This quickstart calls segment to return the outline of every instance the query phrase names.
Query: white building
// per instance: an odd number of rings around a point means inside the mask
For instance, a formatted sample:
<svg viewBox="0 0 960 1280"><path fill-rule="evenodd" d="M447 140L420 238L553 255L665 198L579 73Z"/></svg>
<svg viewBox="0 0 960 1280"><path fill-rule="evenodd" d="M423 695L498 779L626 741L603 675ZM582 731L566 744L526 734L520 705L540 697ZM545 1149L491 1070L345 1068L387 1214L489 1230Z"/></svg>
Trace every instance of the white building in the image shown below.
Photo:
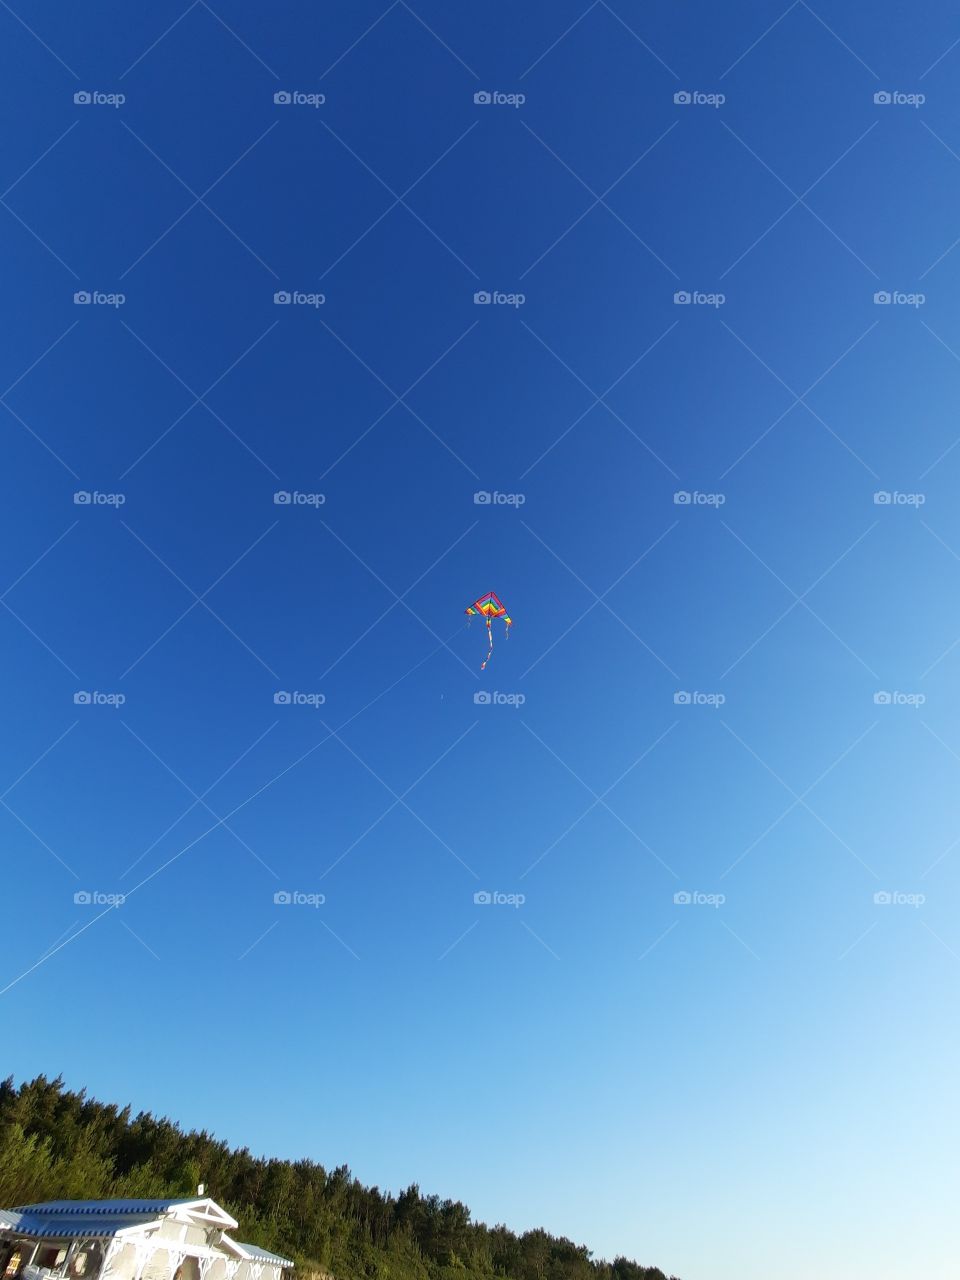
<svg viewBox="0 0 960 1280"><path fill-rule="evenodd" d="M232 1239L228 1232L237 1228L238 1222L210 1198L199 1197L186 1199L93 1201L54 1201L0 1211L0 1277L4 1280L292 1280L293 1261Z"/></svg>

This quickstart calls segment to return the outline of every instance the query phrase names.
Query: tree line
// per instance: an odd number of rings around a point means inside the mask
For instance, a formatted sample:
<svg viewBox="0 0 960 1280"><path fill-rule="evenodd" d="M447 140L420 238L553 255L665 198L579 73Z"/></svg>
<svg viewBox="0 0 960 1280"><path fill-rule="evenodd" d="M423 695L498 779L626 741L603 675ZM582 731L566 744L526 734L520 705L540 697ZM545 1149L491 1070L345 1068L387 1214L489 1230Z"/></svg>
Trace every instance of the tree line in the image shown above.
<svg viewBox="0 0 960 1280"><path fill-rule="evenodd" d="M246 1148L234 1149L205 1131L185 1132L174 1122L94 1100L42 1075L17 1087L12 1077L0 1084L0 1207L8 1208L50 1199L165 1198L194 1195L199 1183L240 1222L238 1237L295 1259L301 1272L326 1271L338 1280L668 1280L662 1271L618 1256L611 1262L595 1259L586 1247L538 1229L518 1235L501 1224L493 1227L474 1221L463 1203L421 1193L416 1184L395 1195L361 1184L345 1165L329 1171L315 1161L256 1158Z"/></svg>

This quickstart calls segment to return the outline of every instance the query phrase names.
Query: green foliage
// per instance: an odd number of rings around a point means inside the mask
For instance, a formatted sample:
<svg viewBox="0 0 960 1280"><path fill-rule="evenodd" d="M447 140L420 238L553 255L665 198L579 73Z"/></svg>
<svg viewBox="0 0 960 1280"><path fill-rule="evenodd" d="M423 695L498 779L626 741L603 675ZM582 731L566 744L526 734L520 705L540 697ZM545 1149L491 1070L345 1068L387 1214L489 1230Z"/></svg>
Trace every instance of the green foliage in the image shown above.
<svg viewBox="0 0 960 1280"><path fill-rule="evenodd" d="M0 1084L0 1207L10 1207L55 1198L169 1197L194 1195L198 1182L240 1222L238 1237L296 1259L303 1273L327 1273L325 1280L544 1280L668 1280L662 1271L619 1257L612 1264L594 1260L587 1248L537 1230L518 1235L504 1227L475 1223L463 1203L423 1195L415 1184L395 1196L362 1185L344 1165L329 1172L314 1162L255 1159L246 1148L232 1149L205 1132L185 1132L169 1121L103 1104L65 1089L62 1080L39 1077L16 1088L12 1078Z"/></svg>

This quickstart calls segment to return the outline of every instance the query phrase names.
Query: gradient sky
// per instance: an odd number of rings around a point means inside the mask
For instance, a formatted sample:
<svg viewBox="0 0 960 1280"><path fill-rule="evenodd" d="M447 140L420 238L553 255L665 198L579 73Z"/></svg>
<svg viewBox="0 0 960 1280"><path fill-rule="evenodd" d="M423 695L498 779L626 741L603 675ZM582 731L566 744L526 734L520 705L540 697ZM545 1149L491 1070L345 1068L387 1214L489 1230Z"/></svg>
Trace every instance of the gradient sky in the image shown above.
<svg viewBox="0 0 960 1280"><path fill-rule="evenodd" d="M15 3L0 5L3 305L0 825L5 916L0 952L6 1071L49 1074L269 1154L348 1163L365 1182L461 1197L480 1219L547 1228L694 1280L956 1275L960 624L959 29L954 5L587 0L449 6L433 0L290 3ZM484 632L462 610L492 588L515 620L483 674ZM479 291L524 296L521 304L473 302ZM276 894L324 895L323 905L275 903ZM277 505L277 491L324 498ZM486 891L525 901L474 903ZM275 304L295 291L324 301Z"/></svg>

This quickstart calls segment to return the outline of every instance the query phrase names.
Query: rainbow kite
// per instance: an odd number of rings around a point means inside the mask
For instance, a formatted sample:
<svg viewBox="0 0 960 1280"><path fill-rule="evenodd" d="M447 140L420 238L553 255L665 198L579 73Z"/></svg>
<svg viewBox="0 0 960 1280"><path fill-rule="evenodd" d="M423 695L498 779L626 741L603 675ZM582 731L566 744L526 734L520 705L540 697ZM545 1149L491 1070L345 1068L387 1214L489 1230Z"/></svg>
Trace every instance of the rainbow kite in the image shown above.
<svg viewBox="0 0 960 1280"><path fill-rule="evenodd" d="M492 655L494 644L491 624L494 618L503 617L506 628L506 636L509 637L509 630L512 625L512 620L508 615L505 607L495 593L490 592L478 599L471 605L466 608L465 612L469 618L478 614L484 617L488 633L489 649L480 671L484 670Z"/></svg>

